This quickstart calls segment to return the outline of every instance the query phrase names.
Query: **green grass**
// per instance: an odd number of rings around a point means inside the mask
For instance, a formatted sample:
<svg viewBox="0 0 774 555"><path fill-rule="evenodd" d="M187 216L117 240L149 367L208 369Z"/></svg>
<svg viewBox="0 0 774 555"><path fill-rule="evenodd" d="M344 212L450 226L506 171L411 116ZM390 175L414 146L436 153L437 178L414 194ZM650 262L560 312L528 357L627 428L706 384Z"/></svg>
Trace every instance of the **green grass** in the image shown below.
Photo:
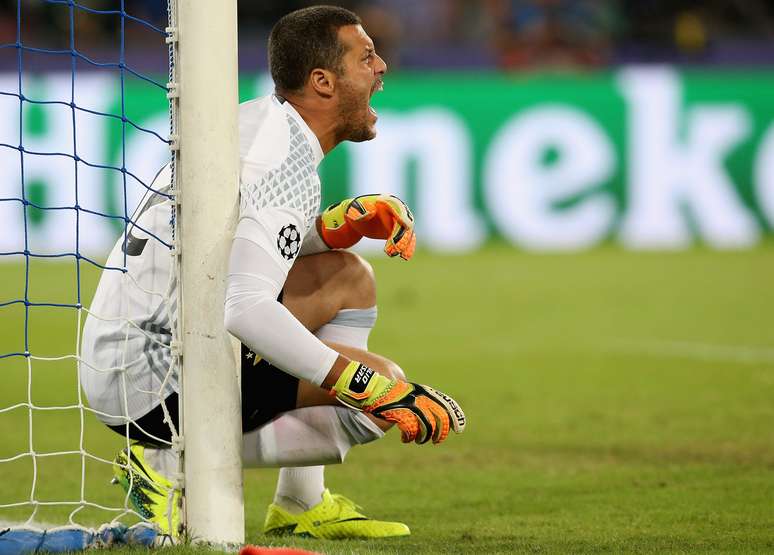
<svg viewBox="0 0 774 555"><path fill-rule="evenodd" d="M327 469L327 485L361 503L369 515L408 522L413 535L406 539L365 542L272 542L330 553L415 553L774 552L774 249L768 243L754 251L718 253L699 249L677 254L632 254L610 246L578 255L529 255L496 245L474 255L440 257L420 252L410 263L376 258L380 313L370 348L397 361L412 379L434 385L454 395L468 412L469 430L439 446L401 445L395 431L376 444L354 449L345 464ZM33 310L30 342L32 353L52 355L74 352L73 310ZM250 543L269 544L259 531L275 484L276 471L252 470L245 472L247 536ZM32 399L43 404L75 399L72 362L35 363ZM79 440L76 414L36 415L35 449L62 448ZM67 299L73 292L72 266L38 264L32 271L32 300ZM79 494L79 461L46 461L38 479L46 496L53 499ZM0 465L0 503L29 497L30 464L29 459ZM21 359L1 359L0 407L26 399L26 367ZM0 414L1 458L27 449L26 409ZM19 349L23 311L18 307L0 308L0 353ZM90 449L109 459L122 440L89 419L86 438ZM106 485L109 469L95 463L87 490L88 497L120 505L119 491ZM19 266L0 266L3 299L18 296ZM98 276L84 271L83 288L86 302ZM0 518L20 518L18 509ZM44 521L62 517L54 510Z"/></svg>

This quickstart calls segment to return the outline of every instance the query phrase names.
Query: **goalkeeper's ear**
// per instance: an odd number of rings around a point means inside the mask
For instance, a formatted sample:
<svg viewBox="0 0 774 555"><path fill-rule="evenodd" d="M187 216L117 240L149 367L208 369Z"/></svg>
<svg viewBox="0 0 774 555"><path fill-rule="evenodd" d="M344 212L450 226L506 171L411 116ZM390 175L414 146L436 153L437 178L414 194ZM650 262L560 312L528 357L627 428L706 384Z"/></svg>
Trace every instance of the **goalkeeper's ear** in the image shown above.
<svg viewBox="0 0 774 555"><path fill-rule="evenodd" d="M335 93L337 75L329 70L321 68L315 68L310 73L308 84L317 95L328 99L333 97Z"/></svg>

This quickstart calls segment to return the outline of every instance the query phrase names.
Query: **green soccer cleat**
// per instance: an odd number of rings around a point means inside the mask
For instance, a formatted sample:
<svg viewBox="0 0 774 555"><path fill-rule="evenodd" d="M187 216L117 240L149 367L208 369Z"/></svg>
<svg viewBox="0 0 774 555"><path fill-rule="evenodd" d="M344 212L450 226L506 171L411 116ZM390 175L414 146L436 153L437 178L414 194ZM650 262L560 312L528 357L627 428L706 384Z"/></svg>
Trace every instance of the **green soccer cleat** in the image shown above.
<svg viewBox="0 0 774 555"><path fill-rule="evenodd" d="M292 514L273 503L269 506L264 526L264 533L268 535L288 535L321 539L362 539L404 536L410 535L410 529L404 523L373 520L358 512L355 503L342 495L332 494L327 489L322 493L322 502L301 514Z"/></svg>
<svg viewBox="0 0 774 555"><path fill-rule="evenodd" d="M129 493L129 499L133 508L145 519L158 527L161 533L176 539L181 534L180 521L181 491L173 488L171 481L154 470L146 461L144 457L145 446L140 443L134 443L128 449L124 449L119 452L113 462L114 483L120 484L124 490Z"/></svg>

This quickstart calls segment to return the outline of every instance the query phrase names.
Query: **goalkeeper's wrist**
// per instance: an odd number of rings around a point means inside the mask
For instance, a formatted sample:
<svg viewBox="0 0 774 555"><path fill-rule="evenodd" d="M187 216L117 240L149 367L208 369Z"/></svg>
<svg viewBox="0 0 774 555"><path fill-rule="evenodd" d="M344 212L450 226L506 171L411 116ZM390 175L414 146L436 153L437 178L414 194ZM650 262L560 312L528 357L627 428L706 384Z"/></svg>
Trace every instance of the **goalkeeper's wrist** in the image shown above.
<svg viewBox="0 0 774 555"><path fill-rule="evenodd" d="M331 391L342 403L357 409L362 409L370 405L391 388L392 381L364 364L357 361L350 361L338 377Z"/></svg>
<svg viewBox="0 0 774 555"><path fill-rule="evenodd" d="M327 391L331 391L332 392L337 381L342 373L351 361L349 358L343 355L339 354L326 376L320 384L320 387Z"/></svg>

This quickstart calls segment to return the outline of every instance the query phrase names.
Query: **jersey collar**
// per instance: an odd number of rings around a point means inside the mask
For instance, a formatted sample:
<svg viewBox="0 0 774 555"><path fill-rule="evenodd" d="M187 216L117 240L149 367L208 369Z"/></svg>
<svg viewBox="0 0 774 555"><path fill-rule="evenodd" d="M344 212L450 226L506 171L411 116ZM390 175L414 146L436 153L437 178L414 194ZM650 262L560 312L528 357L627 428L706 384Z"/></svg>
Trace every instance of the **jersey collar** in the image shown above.
<svg viewBox="0 0 774 555"><path fill-rule="evenodd" d="M278 103L290 116L294 118L301 128L306 136L312 149L315 161L315 167L319 166L324 156L321 146L317 137L294 107L282 97L276 94L272 95L273 101Z"/></svg>

